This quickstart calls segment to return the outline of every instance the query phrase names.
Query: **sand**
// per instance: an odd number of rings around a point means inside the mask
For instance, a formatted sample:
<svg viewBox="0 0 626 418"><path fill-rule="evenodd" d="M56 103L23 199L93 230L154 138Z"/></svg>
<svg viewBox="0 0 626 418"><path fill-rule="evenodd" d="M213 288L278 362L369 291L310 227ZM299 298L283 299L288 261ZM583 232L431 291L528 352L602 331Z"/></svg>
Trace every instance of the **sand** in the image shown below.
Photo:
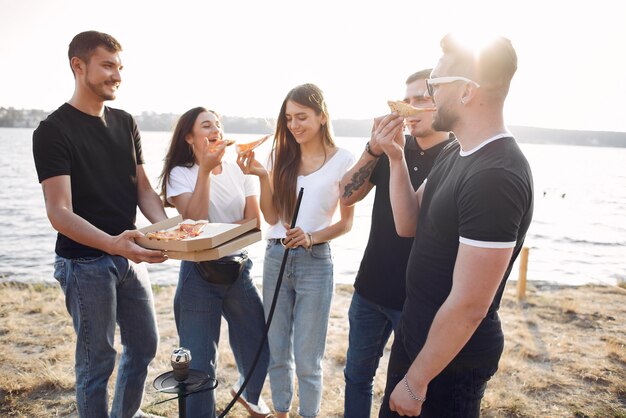
<svg viewBox="0 0 626 418"><path fill-rule="evenodd" d="M536 283L528 285L526 301L517 301L515 283L508 283L500 312L506 337L505 349L499 371L489 384L483 403L482 416L490 417L626 417L626 289L608 286L567 287ZM75 416L73 363L75 336L61 290L57 286L0 284L0 296L3 302L0 308L0 417L42 417ZM348 330L347 312L352 292L352 286L341 285L336 288L330 320L327 348L324 363L324 390L320 417L341 417L343 409L343 376ZM155 301L161 338L158 354L150 367L143 409L148 412L170 417L178 417L176 400L153 405L172 396L153 392L151 382L156 376L170 369L169 356L177 342L172 310L174 286L154 287ZM218 369L218 411L230 402L229 387L236 379L236 370L226 334L227 325L223 322ZM375 383L373 416L377 416L377 410L384 388L384 378L390 347L388 343ZM236 404L229 417L247 417L244 408ZM266 401L271 405L268 381L263 392ZM291 411L297 411L297 397Z"/></svg>

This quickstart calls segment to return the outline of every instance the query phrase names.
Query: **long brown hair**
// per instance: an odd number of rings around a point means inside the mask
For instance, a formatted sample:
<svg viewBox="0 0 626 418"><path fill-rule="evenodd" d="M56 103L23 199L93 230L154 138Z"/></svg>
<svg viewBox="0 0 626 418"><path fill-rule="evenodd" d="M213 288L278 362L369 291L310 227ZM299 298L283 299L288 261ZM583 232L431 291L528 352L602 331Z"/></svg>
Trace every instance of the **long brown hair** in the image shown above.
<svg viewBox="0 0 626 418"><path fill-rule="evenodd" d="M297 175L301 157L301 150L293 135L287 127L286 112L287 101L291 101L314 110L315 114L325 116L326 123L322 125L321 130L325 153L327 147L335 148L329 114L322 90L316 85L308 83L293 88L287 95L281 107L277 122L272 152L270 161L272 166L273 203L283 221L289 221L295 209L296 197Z"/></svg>
<svg viewBox="0 0 626 418"><path fill-rule="evenodd" d="M177 166L192 167L195 163L195 159L192 147L186 142L186 138L192 131L197 118L202 113L206 112L214 114L219 121L222 118L214 111L201 107L196 107L187 111L179 118L174 130L167 154L164 161L164 166L162 172L159 177L159 182L161 190L161 195L165 206L172 206L167 200L167 185L172 169Z"/></svg>

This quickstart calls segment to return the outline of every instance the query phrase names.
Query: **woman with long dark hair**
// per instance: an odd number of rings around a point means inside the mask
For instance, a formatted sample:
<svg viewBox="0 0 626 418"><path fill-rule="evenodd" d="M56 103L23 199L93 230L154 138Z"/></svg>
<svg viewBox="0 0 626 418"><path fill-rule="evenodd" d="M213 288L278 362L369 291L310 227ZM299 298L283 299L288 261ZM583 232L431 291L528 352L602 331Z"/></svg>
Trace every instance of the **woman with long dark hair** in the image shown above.
<svg viewBox="0 0 626 418"><path fill-rule="evenodd" d="M252 264L245 251L239 251L214 262L199 262L182 261L174 303L175 319L181 345L189 349L192 356L190 367L215 376L221 317L229 322L229 340L240 375L240 385L243 376L247 375L263 336L264 324L263 308L259 293L250 276ZM244 175L236 164L222 161L226 148L220 117L216 112L197 106L183 114L176 125L161 176L162 195L167 205L174 206L185 219L202 220L221 223L243 223L260 217L257 180L250 176ZM270 412L260 396L267 371L269 357L266 345L251 379L240 400L253 417L266 417ZM190 416L214 418L215 414L215 396L212 390L187 397L187 410Z"/></svg>
<svg viewBox="0 0 626 418"><path fill-rule="evenodd" d="M339 205L339 181L355 160L351 153L336 146L333 139L327 107L321 90L313 84L304 84L291 90L283 102L278 118L274 142L267 169L255 159L253 150L238 158L238 163L244 172L259 176L261 188L260 203L264 218L270 226L266 233L267 247L264 260L263 295L266 316L269 312L285 247L290 250L275 312L269 331L270 361L269 374L274 408L279 418L288 416L293 396L294 378L294 361L299 391L299 414L304 417L315 417L319 412L322 390L322 360L324 352L329 314L334 289L333 266L329 241L350 231L353 219L353 208ZM298 193L301 186L304 191L296 225L292 229L289 224L295 208ZM338 220L332 221L338 206L340 215Z"/></svg>

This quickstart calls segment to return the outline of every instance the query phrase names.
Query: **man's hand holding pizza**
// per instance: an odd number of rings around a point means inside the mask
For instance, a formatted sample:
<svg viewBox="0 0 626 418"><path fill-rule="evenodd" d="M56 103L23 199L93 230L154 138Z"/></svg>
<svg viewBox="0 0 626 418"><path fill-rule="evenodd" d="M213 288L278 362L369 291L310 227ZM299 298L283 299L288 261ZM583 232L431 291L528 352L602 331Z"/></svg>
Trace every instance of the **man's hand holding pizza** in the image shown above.
<svg viewBox="0 0 626 418"><path fill-rule="evenodd" d="M382 118L382 119L378 124L375 133L375 139L391 161L401 160L404 156L404 145L405 139L403 134L404 124L404 118L394 113L392 113Z"/></svg>
<svg viewBox="0 0 626 418"><path fill-rule="evenodd" d="M112 255L119 255L131 260L136 263L144 262L153 263L161 263L168 259L167 255L163 251L146 249L135 243L134 239L145 236L139 230L127 230L116 236L112 236L109 244L106 249L106 252Z"/></svg>

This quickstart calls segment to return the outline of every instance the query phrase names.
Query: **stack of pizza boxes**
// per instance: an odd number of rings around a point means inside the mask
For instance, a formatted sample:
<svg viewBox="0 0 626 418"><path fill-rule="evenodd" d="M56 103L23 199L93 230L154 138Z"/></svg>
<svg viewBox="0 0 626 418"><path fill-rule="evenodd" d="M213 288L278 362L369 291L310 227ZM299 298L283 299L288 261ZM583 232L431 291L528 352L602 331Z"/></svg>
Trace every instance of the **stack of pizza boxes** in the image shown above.
<svg viewBox="0 0 626 418"><path fill-rule="evenodd" d="M169 258L174 259L193 261L201 261L214 260L230 254L261 240L261 232L257 227L256 218L243 224L211 223L202 222L206 223L201 229L198 235L184 238L159 238L159 232L166 232L163 236L168 236L167 232L180 230L180 225L195 223L195 221L185 220L180 215L139 229L145 236L134 240L144 248L166 250Z"/></svg>

